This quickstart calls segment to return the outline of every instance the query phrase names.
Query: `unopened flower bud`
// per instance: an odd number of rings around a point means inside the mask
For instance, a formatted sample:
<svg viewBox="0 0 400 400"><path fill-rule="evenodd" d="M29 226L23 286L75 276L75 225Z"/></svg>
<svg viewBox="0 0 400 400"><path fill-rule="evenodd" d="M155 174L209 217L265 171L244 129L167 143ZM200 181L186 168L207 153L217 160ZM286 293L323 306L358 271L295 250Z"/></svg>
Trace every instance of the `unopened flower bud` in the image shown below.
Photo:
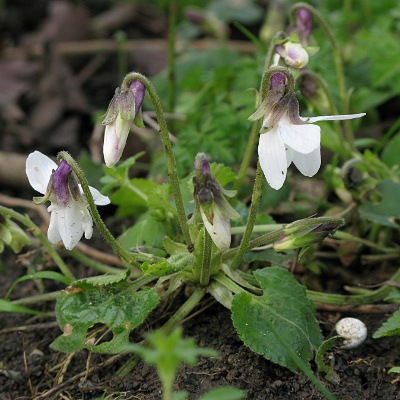
<svg viewBox="0 0 400 400"><path fill-rule="evenodd" d="M333 217L320 217L318 218L312 218L296 221L285 226L283 236L275 242L273 246L276 251L284 251L308 246L312 244L320 242L344 224L344 219Z"/></svg>
<svg viewBox="0 0 400 400"><path fill-rule="evenodd" d="M111 101L106 114L102 122L103 125L106 125L103 149L105 162L108 167L115 165L120 159L126 143L127 137L133 124L139 127L144 127L141 115L141 109L145 93L145 87L141 81L137 80L132 80L127 88L117 89L115 95Z"/></svg>
<svg viewBox="0 0 400 400"><path fill-rule="evenodd" d="M303 68L307 65L309 60L309 56L307 52L304 48L300 43L296 43L289 41L283 44L276 47L276 50L279 55L284 58L285 61L288 66L298 69Z"/></svg>
<svg viewBox="0 0 400 400"><path fill-rule="evenodd" d="M196 155L194 166L195 168L195 175L193 179L195 203L196 207L190 222L195 223L202 221L208 233L217 247L222 250L228 249L231 241L230 224L230 220L239 218L239 215L226 200L225 196L232 197L236 192L223 189L222 187L211 173L211 169L206 156L203 152Z"/></svg>

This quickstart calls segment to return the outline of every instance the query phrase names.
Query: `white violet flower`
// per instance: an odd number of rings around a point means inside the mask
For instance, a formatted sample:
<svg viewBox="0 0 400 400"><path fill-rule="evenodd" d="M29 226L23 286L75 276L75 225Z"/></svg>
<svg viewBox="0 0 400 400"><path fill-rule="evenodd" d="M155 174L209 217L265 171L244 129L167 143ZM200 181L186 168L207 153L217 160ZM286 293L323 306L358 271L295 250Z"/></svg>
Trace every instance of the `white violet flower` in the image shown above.
<svg viewBox="0 0 400 400"><path fill-rule="evenodd" d="M72 167L64 160L58 165L48 157L38 151L35 151L28 156L26 163L26 173L31 186L37 191L45 196L41 199L41 204L50 199L51 203L48 210L51 214L48 232L48 238L50 242L54 244L62 240L65 246L68 250L72 250L76 245L84 233L86 239L90 239L93 232L93 221L90 213L88 209L87 201L84 195L81 187L76 181L72 174ZM89 188L96 205L106 205L111 202L108 197L101 195L99 191L89 186Z"/></svg>
<svg viewBox="0 0 400 400"><path fill-rule="evenodd" d="M365 113L347 115L327 116L304 118L299 116L299 108L295 93L286 93L285 75L279 72L272 75L270 91L260 107L249 119L254 120L263 118L262 131L259 139L258 152L260 164L269 185L277 190L282 187L287 175L287 169L292 161L303 175L311 177L317 173L321 165L320 144L320 126L313 124L318 121L337 120L345 120L363 117Z"/></svg>

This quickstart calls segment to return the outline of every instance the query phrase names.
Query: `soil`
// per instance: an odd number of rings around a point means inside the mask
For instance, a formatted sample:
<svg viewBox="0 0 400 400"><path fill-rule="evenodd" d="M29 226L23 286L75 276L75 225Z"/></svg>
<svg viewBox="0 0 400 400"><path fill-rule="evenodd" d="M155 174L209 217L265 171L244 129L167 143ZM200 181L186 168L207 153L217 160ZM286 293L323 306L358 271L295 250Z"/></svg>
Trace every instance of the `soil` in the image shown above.
<svg viewBox="0 0 400 400"><path fill-rule="evenodd" d="M55 51L52 44L104 38L116 29L126 29L129 38L164 38L167 25L165 16L149 7L130 7L109 16L117 2L101 1L74 2L41 0L34 2L35 7L26 7L23 1L5 2L0 15L2 52L0 62L0 115L1 126L0 149L13 155L13 163L17 162L16 152L25 155L35 149L52 154L64 148L75 155L83 145L95 156L99 146L88 133L92 128L90 112L107 104L118 82L115 51L109 58L94 57L90 49L81 57L76 56L73 48ZM70 356L53 351L48 345L61 333L55 319L3 313L0 318L0 400L45 399L161 399L161 386L155 370L139 361L129 374L121 378L117 373L128 361L127 356L107 356L80 351ZM250 400L288 400L323 399L317 389L301 374L293 373L266 360L243 345L233 327L229 311L216 303L210 305L210 299L205 299L206 310L183 323L184 334L194 338L199 346L213 348L219 352L218 358L201 358L196 367L182 366L175 382L174 390L186 390L193 400L213 388L229 385L242 389ZM323 375L319 377L338 400L378 399L387 400L400 400L400 384L387 369L400 364L400 336L373 340L370 335L388 318L388 314L365 312L358 315L355 309L349 315L362 319L370 329L367 340L361 347L351 350L334 349L328 354L334 358L335 382L328 382ZM385 282L395 267L390 265L380 278L376 274L371 282L372 267L366 269L353 260L349 270L337 267L317 277L298 270L298 278L309 287L339 293L346 284ZM144 57L142 48L136 47L129 55L129 63L145 74L154 74L165 66L165 46L150 47ZM0 297L4 298L5 293L14 280L28 272L25 265L7 250L0 259ZM16 197L30 199L22 180L8 180L3 168L0 172L0 192ZM320 310L318 316L325 337L331 335L335 321L348 315L334 309L329 311ZM39 294L41 288L29 281L17 285L13 298ZM84 266L70 262L76 276L88 276ZM62 286L46 281L44 291L61 290ZM111 210L106 224L119 230L120 222L110 219ZM42 310L54 310L54 302L49 302L40 306ZM143 331L137 330L131 340L140 341ZM90 244L100 249L103 243L95 238ZM185 294L180 293L173 303L176 308ZM159 320L164 315L153 315L153 321Z"/></svg>
<svg viewBox="0 0 400 400"><path fill-rule="evenodd" d="M121 357L110 364L111 356L92 354L81 350L71 357L52 351L48 346L61 332L52 320L15 315L3 315L0 345L0 361L13 373L12 377L3 372L0 376L0 400L46 399L93 399L100 398L137 399L161 399L161 386L154 368L139 362L126 377L117 377L116 372L128 361L127 356ZM174 386L175 391L185 390L190 394L189 399L194 400L209 390L221 386L230 385L245 391L247 399L262 400L268 399L287 400L323 399L315 387L301 373L293 373L270 362L249 350L240 340L232 325L229 311L218 304L214 304L205 311L184 323L184 334L194 338L199 346L216 349L220 355L216 358L201 358L199 363L194 367L182 365ZM359 348L350 350L334 349L329 353L334 359L334 369L337 374L337 381L331 384L319 376L338 400L371 399L400 400L399 384L390 382L394 378L386 373L389 368L399 363L398 349L400 345L400 337L392 337L375 340L369 335L367 341ZM385 315L351 314L365 321L371 333L386 319ZM332 313L320 313L319 320L325 322L324 333L328 335L332 328ZM64 365L66 369L62 381L57 382Z"/></svg>

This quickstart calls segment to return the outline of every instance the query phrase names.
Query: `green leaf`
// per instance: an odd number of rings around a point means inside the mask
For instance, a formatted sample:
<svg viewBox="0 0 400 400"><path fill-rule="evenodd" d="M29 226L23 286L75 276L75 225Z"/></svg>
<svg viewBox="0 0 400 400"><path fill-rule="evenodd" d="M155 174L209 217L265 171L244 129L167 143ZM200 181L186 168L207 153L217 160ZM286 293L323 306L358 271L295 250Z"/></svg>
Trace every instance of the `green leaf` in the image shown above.
<svg viewBox="0 0 400 400"><path fill-rule="evenodd" d="M400 310L397 310L387 321L382 324L382 326L371 336L375 339L388 336L399 335L400 333Z"/></svg>
<svg viewBox="0 0 400 400"><path fill-rule="evenodd" d="M393 367L388 370L388 373L399 373L400 375L400 366L398 367Z"/></svg>
<svg viewBox="0 0 400 400"><path fill-rule="evenodd" d="M400 217L400 184L387 179L377 184L376 189L381 195L382 199L379 203L375 203L368 201L364 202L359 209L360 215L364 218L381 225L399 229L400 227L397 221Z"/></svg>
<svg viewBox="0 0 400 400"><path fill-rule="evenodd" d="M65 352L71 352L85 348L95 352L108 353L119 353L122 347L128 343L130 332L142 323L150 312L159 304L159 297L153 288L146 288L139 291L132 290L129 283L124 282L110 286L92 287L82 288L75 286L61 292L56 307L57 320L64 334L56 339L51 345L53 349ZM104 324L114 333L111 340L95 345L88 341L88 330L96 324Z"/></svg>
<svg viewBox="0 0 400 400"><path fill-rule="evenodd" d="M400 165L400 161L399 157L400 151L400 132L399 132L389 141L385 147L385 148L382 155L382 160L387 166L392 167L396 165Z"/></svg>
<svg viewBox="0 0 400 400"><path fill-rule="evenodd" d="M115 284L127 280L130 274L130 270L122 270L120 274L112 275L103 275L86 278L81 279L74 282L73 285L83 288L103 286L107 286Z"/></svg>
<svg viewBox="0 0 400 400"><path fill-rule="evenodd" d="M165 231L161 222L149 213L144 213L138 220L135 225L124 231L122 235L118 239L121 246L127 250L134 248L143 246L152 247L161 247L162 240L165 235Z"/></svg>
<svg viewBox="0 0 400 400"><path fill-rule="evenodd" d="M163 260L157 263L152 264L148 262L144 262L141 266L142 271L146 275L151 275L159 277L164 276L170 275L176 272L180 271L194 263L194 255L187 253L185 254L179 254L171 256L168 260Z"/></svg>
<svg viewBox="0 0 400 400"><path fill-rule="evenodd" d="M0 312L20 313L24 314L37 315L46 315L46 313L35 310L19 305L13 303L9 301L2 299L0 299Z"/></svg>
<svg viewBox="0 0 400 400"><path fill-rule="evenodd" d="M264 292L262 296L258 297L246 292L241 292L234 297L232 304L232 317L234 325L244 343L253 351L278 364L288 368L293 371L297 370L297 366L283 346L282 341L305 361L310 360L313 352L322 342L322 336L315 318L315 305L307 298L305 288L297 282L291 274L285 269L277 267L272 267L261 270L255 271L254 274Z"/></svg>
<svg viewBox="0 0 400 400"><path fill-rule="evenodd" d="M212 390L203 395L198 399L200 400L240 400L245 398L245 393L242 391L233 387L220 387Z"/></svg>

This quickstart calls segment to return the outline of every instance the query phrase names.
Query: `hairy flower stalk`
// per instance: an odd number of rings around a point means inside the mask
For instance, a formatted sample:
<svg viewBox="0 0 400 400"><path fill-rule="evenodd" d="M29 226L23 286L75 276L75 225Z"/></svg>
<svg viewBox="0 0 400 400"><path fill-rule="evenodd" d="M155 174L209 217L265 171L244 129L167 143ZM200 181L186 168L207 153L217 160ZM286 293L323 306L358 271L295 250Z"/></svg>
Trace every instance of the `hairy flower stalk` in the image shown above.
<svg viewBox="0 0 400 400"><path fill-rule="evenodd" d="M224 196L233 197L237 191L223 189L219 183L211 173L210 166L204 153L198 153L195 159L195 175L193 178L194 190L195 210L189 223L196 223L201 220L215 245L221 250L226 250L230 247L231 237L231 228L230 219L237 219L241 216L232 208Z"/></svg>
<svg viewBox="0 0 400 400"><path fill-rule="evenodd" d="M290 73L287 69L285 73L279 72L273 73L270 78L269 91L259 108L249 119L254 121L262 118L262 125L258 148L260 164L269 185L276 190L281 188L286 178L288 166L293 162L301 173L306 176L311 177L317 173L321 165L320 146L320 127L312 122L331 120L345 120L363 117L365 113L347 115L325 116L305 118L299 116L299 105L295 94L289 87L287 81Z"/></svg>
<svg viewBox="0 0 400 400"><path fill-rule="evenodd" d="M64 160L58 165L48 157L37 151L35 151L28 156L26 163L26 173L31 186L36 190L44 195L43 197L34 199L39 204L44 204L48 199L51 203L47 210L51 213L50 223L48 230L48 239L52 244L62 241L68 250L72 250L76 245L84 233L86 239L90 239L93 232L93 220L88 208L87 200L82 191L81 187L77 182L70 165ZM99 191L90 187L90 191L97 205L107 205L110 201L108 197L101 195Z"/></svg>
<svg viewBox="0 0 400 400"><path fill-rule="evenodd" d="M128 135L131 129L133 124L143 128L141 113L141 109L145 93L145 87L141 81L133 79L128 85L117 88L114 96L110 103L106 114L102 122L106 127L103 147L103 151L105 162L108 167L114 166L120 159L126 143Z"/></svg>

